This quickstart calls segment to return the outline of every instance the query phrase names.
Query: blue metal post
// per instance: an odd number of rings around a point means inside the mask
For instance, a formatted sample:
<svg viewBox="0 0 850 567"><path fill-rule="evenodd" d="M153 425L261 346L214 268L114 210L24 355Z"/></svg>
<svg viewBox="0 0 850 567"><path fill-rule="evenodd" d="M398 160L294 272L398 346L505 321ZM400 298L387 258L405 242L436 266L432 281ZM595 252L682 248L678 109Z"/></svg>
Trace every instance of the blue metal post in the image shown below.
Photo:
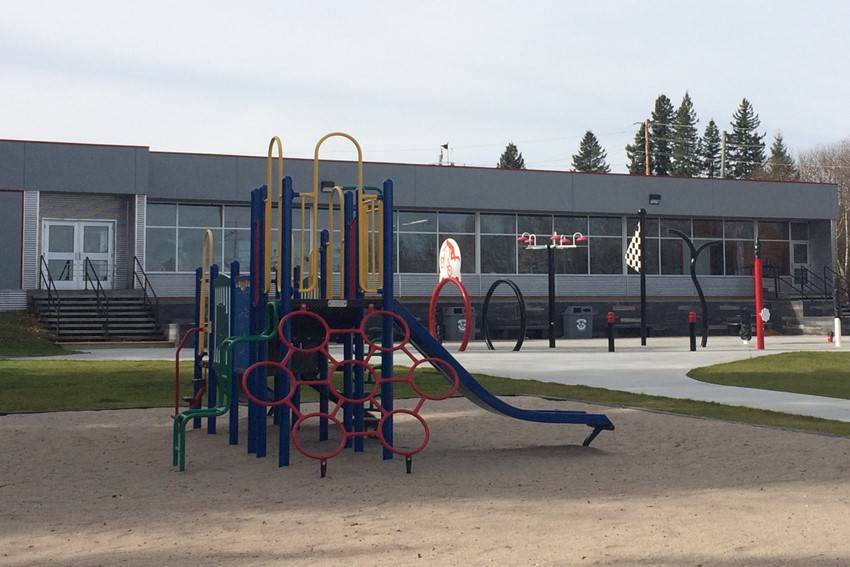
<svg viewBox="0 0 850 567"><path fill-rule="evenodd" d="M292 186L292 178L285 175L282 181L282 204L283 208L281 224L278 228L281 232L282 250L278 252L282 263L278 268L278 278L281 290L278 298L281 316L285 316L292 311L292 284L291 280L292 254L291 246L292 226L292 206L295 196ZM288 407L281 406L280 411L279 424L279 467L288 466L290 461L291 412ZM283 331L287 340L291 340L291 331L289 322L287 322ZM284 394L288 393L290 383L286 379ZM281 358L286 355L281 346Z"/></svg>
<svg viewBox="0 0 850 567"><path fill-rule="evenodd" d="M199 335L195 334L195 350L194 363L193 386L192 394L194 399L198 394L203 377L202 362L202 355L199 351L200 346ZM204 276L202 268L196 268L195 295L195 322L194 327L197 328L201 326L201 296L200 298L201 280ZM193 429L199 429L201 426L201 418L194 418L192 424Z"/></svg>
<svg viewBox="0 0 850 567"><path fill-rule="evenodd" d="M383 267L383 284L382 288L384 309L392 310L394 298L393 271L394 248L393 213L393 181L388 179L383 182ZM390 349L393 345L394 322L392 317L384 316L382 335L382 346L384 350L381 355L381 378L391 378L393 371L393 353ZM381 404L388 411L392 411L394 406L394 385L390 382L384 382L381 386ZM384 440L392 447L394 441L392 418L385 420L382 432ZM393 452L383 447L383 459L388 460L393 458Z"/></svg>
<svg viewBox="0 0 850 567"><path fill-rule="evenodd" d="M215 282L219 273L219 268L217 264L210 265L209 284L209 301L210 335L207 343L209 352L207 354L207 401L208 407L213 407L217 405L217 389L218 387L216 369L214 363L214 350L219 346L215 343L216 335L216 307ZM207 434L216 434L216 416L210 416L207 420Z"/></svg>
<svg viewBox="0 0 850 567"><path fill-rule="evenodd" d="M319 258L319 274L320 298L327 299L327 283L329 282L330 272L328 265L328 255L329 233L328 229L322 229L319 234L320 239ZM319 390L319 411L323 414L327 414L329 410L329 386L322 386ZM323 355L317 353L319 372L318 379L325 380L328 378L328 362ZM319 424L319 440L324 441L328 440L328 418L322 417Z"/></svg>

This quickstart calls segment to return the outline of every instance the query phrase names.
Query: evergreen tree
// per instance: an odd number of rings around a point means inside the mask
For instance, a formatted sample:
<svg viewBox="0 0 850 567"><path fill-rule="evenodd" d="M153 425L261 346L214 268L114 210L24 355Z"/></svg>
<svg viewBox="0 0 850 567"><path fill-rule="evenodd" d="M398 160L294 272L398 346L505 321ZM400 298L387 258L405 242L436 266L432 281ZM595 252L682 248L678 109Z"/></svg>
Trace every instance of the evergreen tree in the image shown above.
<svg viewBox="0 0 850 567"><path fill-rule="evenodd" d="M627 157L630 161L627 165L630 174L639 175L646 175L646 137L645 126L642 124L635 135L634 144L625 146Z"/></svg>
<svg viewBox="0 0 850 567"><path fill-rule="evenodd" d="M700 148L700 140L696 125L698 123L692 101L687 91L676 113L675 123L673 127L674 140L673 142L671 171L672 175L687 177L698 176L702 168L699 152Z"/></svg>
<svg viewBox="0 0 850 567"><path fill-rule="evenodd" d="M656 99L655 106L650 118L650 144L651 170L655 175L664 176L671 174L672 152L674 137L673 126L676 121L675 110L669 98L662 94Z"/></svg>
<svg viewBox="0 0 850 567"><path fill-rule="evenodd" d="M522 154L518 150L515 144L511 142L506 147L497 164L497 167L503 169L525 169L525 163Z"/></svg>
<svg viewBox="0 0 850 567"><path fill-rule="evenodd" d="M701 172L709 178L720 177L721 159L721 138L720 133L713 119L711 119L707 125L700 143Z"/></svg>
<svg viewBox="0 0 850 567"><path fill-rule="evenodd" d="M770 156L767 161L763 171L757 178L781 181L798 181L800 178L798 170L793 159L790 155L780 132L775 135L774 141L770 148Z"/></svg>
<svg viewBox="0 0 850 567"><path fill-rule="evenodd" d="M601 146L595 135L591 131L587 131L580 143L579 153L572 156L572 166L575 171L582 172L587 172L606 173L610 172L610 168L606 161L607 153Z"/></svg>
<svg viewBox="0 0 850 567"><path fill-rule="evenodd" d="M760 120L749 101L745 97L738 109L733 115L731 136L727 137L726 166L727 177L741 179L750 177L752 173L763 166L765 159L765 146L763 140L765 134L758 134L757 130L760 125Z"/></svg>

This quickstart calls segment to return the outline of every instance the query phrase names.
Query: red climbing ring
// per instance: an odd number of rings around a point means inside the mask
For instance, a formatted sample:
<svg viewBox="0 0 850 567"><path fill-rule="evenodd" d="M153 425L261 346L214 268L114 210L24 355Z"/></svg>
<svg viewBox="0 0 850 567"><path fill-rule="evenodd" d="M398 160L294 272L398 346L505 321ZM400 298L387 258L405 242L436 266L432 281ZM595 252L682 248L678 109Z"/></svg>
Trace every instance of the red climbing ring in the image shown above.
<svg viewBox="0 0 850 567"><path fill-rule="evenodd" d="M347 441L348 435L342 423L334 416L328 413L318 412L313 412L301 416L295 423L292 430L292 439L295 446L301 453L309 458L324 461L338 455L345 447ZM304 448L299 439L302 424L307 420L312 418L325 418L331 421L335 424L341 435L340 441L338 445L333 451L326 453L314 453Z"/></svg>
<svg viewBox="0 0 850 567"><path fill-rule="evenodd" d="M396 454L407 457L411 456L423 450L426 446L430 438L430 430L425 420L417 413L411 410L403 409L397 409L383 415L378 424L377 430L380 443L387 449ZM393 447L386 442L383 435L383 427L387 419L402 414L412 416L421 424L424 432L422 444L411 450L405 450Z"/></svg>
<svg viewBox="0 0 850 567"><path fill-rule="evenodd" d="M360 327L360 333L369 347L369 348L379 352L393 352L403 349L410 339L410 330L405 320L400 316L393 312L385 310L372 310L362 320ZM386 315L392 317L395 323L398 323L400 327L404 332L404 337L400 343L390 348L386 348L370 339L366 331L367 325L369 321L372 317Z"/></svg>
<svg viewBox="0 0 850 567"><path fill-rule="evenodd" d="M379 386L378 377L374 368L365 361L353 359L346 359L334 363L329 373L331 376L346 365L349 364L363 367L372 376L372 391L359 398L348 397L334 388L340 400L345 403L361 404L370 401L374 401Z"/></svg>
<svg viewBox="0 0 850 567"><path fill-rule="evenodd" d="M455 394L459 386L459 377L455 368L445 361L439 358L428 357L415 361L409 370L408 376L408 380L415 392L424 399L436 401L448 399ZM440 395L430 395L421 389L416 383L414 377L416 368L422 363L429 363L446 369L450 375L452 382L450 390L446 394Z"/></svg>
<svg viewBox="0 0 850 567"><path fill-rule="evenodd" d="M252 402L259 405L269 407L275 407L290 403L290 401L296 390L296 383L294 375L286 366L279 362L271 361L260 361L248 367L243 374L241 386L243 391L248 399ZM271 366L279 369L289 378L289 390L286 396L278 400L269 401L260 399L251 392L248 383L248 379L251 373L256 369L264 366Z"/></svg>
<svg viewBox="0 0 850 567"><path fill-rule="evenodd" d="M282 344L287 348L300 353L310 353L322 351L326 348L330 337L330 329L327 323L321 316L303 308L298 310L293 311L282 317L278 325L278 337ZM285 324L295 317L309 317L314 319L320 323L324 331L324 338L319 344L313 347L306 348L294 346L285 336L284 329Z"/></svg>

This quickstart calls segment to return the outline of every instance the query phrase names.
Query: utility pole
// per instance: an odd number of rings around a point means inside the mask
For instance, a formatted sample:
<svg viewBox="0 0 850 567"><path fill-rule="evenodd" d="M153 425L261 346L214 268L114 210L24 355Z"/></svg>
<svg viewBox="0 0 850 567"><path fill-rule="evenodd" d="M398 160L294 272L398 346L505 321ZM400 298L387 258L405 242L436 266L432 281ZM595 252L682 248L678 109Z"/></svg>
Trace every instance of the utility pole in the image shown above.
<svg viewBox="0 0 850 567"><path fill-rule="evenodd" d="M726 131L723 131L721 141L721 159L720 178L726 178L725 172L726 152L726 139L727 135Z"/></svg>
<svg viewBox="0 0 850 567"><path fill-rule="evenodd" d="M650 151L650 144L649 123L648 119L644 121L645 141L645 175L648 176L651 174Z"/></svg>

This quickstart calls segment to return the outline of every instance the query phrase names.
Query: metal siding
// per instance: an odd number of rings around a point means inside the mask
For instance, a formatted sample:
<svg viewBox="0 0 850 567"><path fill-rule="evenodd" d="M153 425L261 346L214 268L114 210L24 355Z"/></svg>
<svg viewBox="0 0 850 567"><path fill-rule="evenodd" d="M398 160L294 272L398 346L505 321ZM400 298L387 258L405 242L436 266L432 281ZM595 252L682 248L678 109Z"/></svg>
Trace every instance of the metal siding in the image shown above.
<svg viewBox="0 0 850 567"><path fill-rule="evenodd" d="M39 191L26 191L24 194L23 213L22 274L22 289L38 289L39 259L39 240L40 224L39 220L40 196Z"/></svg>
<svg viewBox="0 0 850 567"><path fill-rule="evenodd" d="M27 292L24 290L0 290L0 312L5 311L19 311L27 309Z"/></svg>
<svg viewBox="0 0 850 567"><path fill-rule="evenodd" d="M19 191L0 191L0 240L3 244L1 256L3 268L0 272L0 289L21 289L22 247L22 233L23 193Z"/></svg>
<svg viewBox="0 0 850 567"><path fill-rule="evenodd" d="M146 235L145 231L146 223L146 195L136 195L135 200L135 231L134 254L144 271L145 265ZM130 285L134 288L138 287L138 283L134 278ZM131 270L135 268L135 264L133 264Z"/></svg>
<svg viewBox="0 0 850 567"><path fill-rule="evenodd" d="M141 192L137 190L137 181L146 182L145 175L139 176L137 169L139 165L138 148L122 146L104 146L34 142L23 142L26 146L26 157L24 167L25 183L24 188L51 191L121 194L130 194Z"/></svg>
<svg viewBox="0 0 850 567"><path fill-rule="evenodd" d="M24 172L25 154L25 144L19 142L5 141L0 141L0 189L23 189L25 184Z"/></svg>

